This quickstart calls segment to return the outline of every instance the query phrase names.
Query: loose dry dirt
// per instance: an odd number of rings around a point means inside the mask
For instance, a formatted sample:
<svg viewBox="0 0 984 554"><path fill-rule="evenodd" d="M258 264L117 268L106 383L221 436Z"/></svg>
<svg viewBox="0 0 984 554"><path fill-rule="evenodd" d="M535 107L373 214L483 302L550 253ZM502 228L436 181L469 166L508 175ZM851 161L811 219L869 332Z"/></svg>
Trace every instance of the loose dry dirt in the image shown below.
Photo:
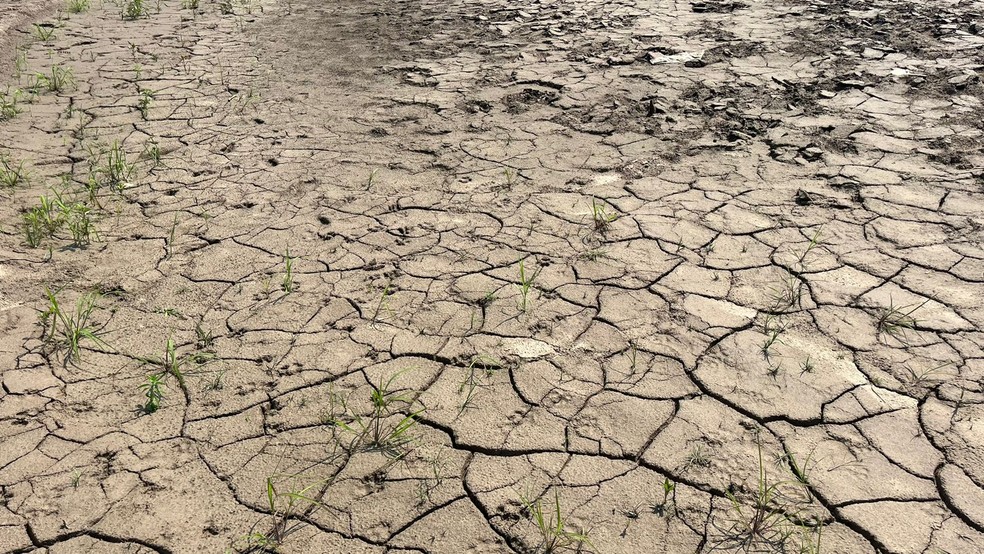
<svg viewBox="0 0 984 554"><path fill-rule="evenodd" d="M9 2L0 12L3 38L21 46L2 83L26 91L54 66L72 69L75 84L20 97L22 112L0 124L0 150L10 169L23 161L28 181L0 187L0 551L65 553L262 551L346 553L655 552L981 553L984 549L984 214L983 6L971 1L339 0L151 1L144 16L125 21L117 4L97 0L85 14L47 14L54 34L45 42L20 21L38 2ZM66 224L32 249L25 240L25 213L56 192L65 204L88 207L97 236L73 241ZM64 345L67 326L48 310L47 287L70 318L89 292L99 293L76 357ZM115 140L137 170L112 191L104 168ZM159 409L146 405L148 375L164 381ZM533 521L539 509L561 527L541 533Z"/></svg>

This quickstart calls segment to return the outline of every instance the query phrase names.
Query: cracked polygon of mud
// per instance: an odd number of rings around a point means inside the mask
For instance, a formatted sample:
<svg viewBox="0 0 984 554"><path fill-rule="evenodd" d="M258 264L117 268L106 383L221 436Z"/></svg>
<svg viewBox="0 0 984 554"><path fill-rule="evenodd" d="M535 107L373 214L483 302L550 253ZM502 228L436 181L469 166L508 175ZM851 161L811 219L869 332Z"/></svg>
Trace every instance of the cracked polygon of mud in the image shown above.
<svg viewBox="0 0 984 554"><path fill-rule="evenodd" d="M737 550L744 543L733 499L748 512L763 477L783 493L768 509L783 511L791 549L822 531L822 552L977 552L984 549L984 477L979 420L984 399L984 252L981 248L981 12L974 5L936 2L556 2L335 2L268 0L184 7L179 0L164 0L144 17L125 21L110 2L58 19L51 42L34 40L18 18L2 20L3 37L22 45L27 69L2 84L24 88L33 72L70 66L76 85L21 101L24 112L0 124L0 154L26 163L29 184L1 189L0 222L0 550L15 552L186 552L236 550L274 528L267 483L316 496L293 511L281 550L301 552L539 552L543 538L530 520L532 506L559 503L569 532L586 532L596 552ZM73 197L117 140L138 169L118 196L104 190L93 207L99 239L75 248L64 231L37 250L26 246L19 223L41 194ZM67 362L37 323L48 286L68 309L90 288L103 292L92 320L105 343L83 340L80 359ZM356 431L371 411L370 393L391 379L395 405L379 422L387 430L412 413L414 446L397 461L385 447L366 448ZM142 383L164 368L170 339L185 386L169 373L161 408L146 414ZM18 0L5 14L36 14L36 2Z"/></svg>

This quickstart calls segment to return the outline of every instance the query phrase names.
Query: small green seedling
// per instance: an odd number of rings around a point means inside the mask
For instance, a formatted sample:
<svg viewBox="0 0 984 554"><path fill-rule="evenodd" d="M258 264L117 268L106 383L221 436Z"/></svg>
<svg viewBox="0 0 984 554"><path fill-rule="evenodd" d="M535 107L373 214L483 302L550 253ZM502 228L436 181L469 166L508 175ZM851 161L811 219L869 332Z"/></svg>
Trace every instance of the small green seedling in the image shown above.
<svg viewBox="0 0 984 554"><path fill-rule="evenodd" d="M179 310L172 308L158 308L154 310L154 314L155 313L163 315L167 317L172 317L181 320L187 319Z"/></svg>
<svg viewBox="0 0 984 554"><path fill-rule="evenodd" d="M141 17L145 17L149 16L149 8L146 4L145 0L124 0L121 9L121 17L125 20L135 20Z"/></svg>
<svg viewBox="0 0 984 554"><path fill-rule="evenodd" d="M488 291L482 298L478 300L478 305L483 308L487 308L493 304L497 298L495 291Z"/></svg>
<svg viewBox="0 0 984 554"><path fill-rule="evenodd" d="M211 378L203 383L202 390L206 392L213 391L218 391L224 389L224 384L223 380L225 375L225 371L217 371L212 374Z"/></svg>
<svg viewBox="0 0 984 554"><path fill-rule="evenodd" d="M285 478L296 479L298 476L273 476L266 479L267 508L271 519L270 531L265 533L259 532L253 532L247 538L247 544L251 547L257 547L266 552L276 552L285 539L297 523L292 523L297 515L322 506L316 498L317 489L325 485L325 481L317 481L301 488L297 484L291 485L291 490L285 491L278 490L277 483Z"/></svg>
<svg viewBox="0 0 984 554"><path fill-rule="evenodd" d="M823 524L819 524L811 526L804 523L796 526L800 536L799 545L799 554L821 554L821 543L823 528Z"/></svg>
<svg viewBox="0 0 984 554"><path fill-rule="evenodd" d="M783 313L795 306L802 307L802 302L804 283L797 275L787 270L782 269L784 276L779 279L779 284L771 288L770 297L771 299L769 311L773 313Z"/></svg>
<svg viewBox="0 0 984 554"><path fill-rule="evenodd" d="M605 232L609 227L619 216L617 213L608 213L605 203L599 202L596 198L592 198L592 218L594 226L594 230L597 232Z"/></svg>
<svg viewBox="0 0 984 554"><path fill-rule="evenodd" d="M247 15L251 15L256 9L260 9L262 12L262 7L257 0L236 0L240 7L244 10Z"/></svg>
<svg viewBox="0 0 984 554"><path fill-rule="evenodd" d="M282 279L281 288L285 294L289 294L295 291L297 287L294 278L293 270L294 258L291 256L289 246L286 250L284 257L285 268L285 272Z"/></svg>
<svg viewBox="0 0 984 554"><path fill-rule="evenodd" d="M375 309L371 320L373 324L380 321L380 315L385 311L390 312L391 317L395 315L389 304L389 300L394 292L394 288L392 280L389 280L380 294L378 302Z"/></svg>
<svg viewBox="0 0 984 554"><path fill-rule="evenodd" d="M579 254L579 258L589 261L594 262L611 257L607 249L603 248L592 248Z"/></svg>
<svg viewBox="0 0 984 554"><path fill-rule="evenodd" d="M780 338L785 329L785 325L780 317L772 314L767 314L763 322L763 331L766 337L762 345L761 350L766 359L770 361L771 355L771 348L778 342L782 342Z"/></svg>
<svg viewBox="0 0 984 554"><path fill-rule="evenodd" d="M801 272L806 269L805 260L810 253L811 252L822 243L820 236L823 229L823 225L820 225L811 238L806 248L797 260L798 268Z"/></svg>
<svg viewBox="0 0 984 554"><path fill-rule="evenodd" d="M797 259L792 270L782 268L783 275L779 280L779 285L772 287L771 296L770 311L774 313L782 313L794 307L802 308L802 302L806 280L800 275L805 272L807 268L806 259L813 250L822 244L820 237L823 227L819 226L812 236L807 246Z"/></svg>
<svg viewBox="0 0 984 554"><path fill-rule="evenodd" d="M196 322L195 328L196 338L196 348L203 351L207 350L213 347L215 342L215 338L213 332L204 328L200 322Z"/></svg>
<svg viewBox="0 0 984 554"><path fill-rule="evenodd" d="M778 484L770 483L762 457L761 446L759 446L759 471L756 491L754 496L749 504L740 501L734 493L727 491L726 495L732 504L732 508L736 516L732 530L740 545L745 546L751 546L762 543L767 544L783 544L788 536L782 526L786 521L782 511L776 504L779 493Z"/></svg>
<svg viewBox="0 0 984 554"><path fill-rule="evenodd" d="M420 508L424 507L427 503L435 503L433 493L440 488L447 478L447 464L442 458L441 453L436 455L423 457L423 460L428 464L430 476L429 477L418 481L416 507Z"/></svg>
<svg viewBox="0 0 984 554"><path fill-rule="evenodd" d="M542 270L542 267L537 269L532 275L527 275L525 267L525 260L519 260L519 281L518 285L520 290L521 296L520 306L519 307L522 312L526 312L528 308L529 293L533 288L536 280Z"/></svg>
<svg viewBox="0 0 984 554"><path fill-rule="evenodd" d="M552 508L544 508L542 498L530 499L520 497L524 510L537 529L539 542L534 551L545 554L553 554L566 551L579 552L595 550L587 533L575 531L569 528L562 512L558 493L554 490L554 500Z"/></svg>
<svg viewBox="0 0 984 554"><path fill-rule="evenodd" d="M776 468L787 467L795 479L794 484L799 486L795 489L803 492L805 497L803 501L808 502L813 501L810 476L817 462L814 457L815 449L811 450L804 459L798 459L789 449L785 449L782 454L776 455Z"/></svg>
<svg viewBox="0 0 984 554"><path fill-rule="evenodd" d="M46 239L51 239L54 235L64 224L61 211L57 207L57 200L41 195L39 205L31 208L23 216L26 241L31 248L37 248L43 244Z"/></svg>
<svg viewBox="0 0 984 554"><path fill-rule="evenodd" d="M504 173L506 185L507 188L511 188L515 183L517 179L517 172L511 168L504 168Z"/></svg>
<svg viewBox="0 0 984 554"><path fill-rule="evenodd" d="M804 523L808 517L804 512L812 498L809 489L809 467L811 455L801 464L788 453L779 458L788 464L796 479L792 481L771 481L763 460L762 446L758 444L758 471L756 488L746 499L739 499L737 493L729 489L725 494L731 504L730 525L714 548L747 552L788 552L794 545L796 532L814 534L813 529ZM790 488L807 491L805 498L799 499L789 496L785 490Z"/></svg>
<svg viewBox="0 0 984 554"><path fill-rule="evenodd" d="M57 65L50 67L50 74L39 73L35 74L33 84L30 88L36 93L45 90L52 92L61 92L71 86L75 86L76 83L72 69Z"/></svg>
<svg viewBox="0 0 984 554"><path fill-rule="evenodd" d="M488 356L479 354L473 357L467 368L468 373L464 380L459 384L458 394L464 394L465 397L461 404L458 414L459 415L467 409L474 407L474 397L479 389L491 386L491 379L495 372L503 367L500 362Z"/></svg>
<svg viewBox="0 0 984 554"><path fill-rule="evenodd" d="M415 441L412 431L417 425L417 418L423 409L411 411L416 399L417 394L401 392L393 389L395 382L406 370L401 370L375 384L371 384L370 398L371 410L369 415L347 414L347 402L343 396L331 395L332 407L328 416L329 423L351 434L353 438L347 447L350 452L360 451L379 452L394 460L402 459L410 452L411 446ZM336 402L340 405L343 415L339 416L335 407ZM394 423L394 416L401 418Z"/></svg>
<svg viewBox="0 0 984 554"><path fill-rule="evenodd" d="M49 23L33 24L32 33L34 37L43 42L48 42L54 38L55 25Z"/></svg>
<svg viewBox="0 0 984 554"><path fill-rule="evenodd" d="M234 106L233 109L238 113L243 113L248 108L255 108L260 97L258 92L251 86L245 91L243 91L236 94L229 100L230 105Z"/></svg>
<svg viewBox="0 0 984 554"><path fill-rule="evenodd" d="M82 13L89 10L91 6L91 0L67 0L66 10L70 13L77 14Z"/></svg>
<svg viewBox="0 0 984 554"><path fill-rule="evenodd" d="M126 152L119 140L115 140L108 150L96 150L93 146L89 148L89 162L93 178L98 182L98 186L107 188L117 194L122 194L125 189L131 185L131 180L135 172L135 165L127 160Z"/></svg>
<svg viewBox="0 0 984 554"><path fill-rule="evenodd" d="M100 201L99 194L102 187L95 175L90 174L83 185L84 190L89 203L90 204L99 208L102 208L102 204ZM67 174L63 176L63 184L66 189L71 183L71 174Z"/></svg>
<svg viewBox="0 0 984 554"><path fill-rule="evenodd" d="M58 206L60 212L60 218L68 228L73 240L73 245L80 248L89 244L94 240L99 240L98 232L96 231L91 218L92 208L81 202L74 202L66 203L59 199Z"/></svg>
<svg viewBox="0 0 984 554"><path fill-rule="evenodd" d="M390 426L384 425L384 420L392 413L391 408L397 401L411 406L414 400L413 396L408 394L398 394L390 389L395 381L403 372L398 372L385 381L380 381L379 386L373 386L370 395L373 408L370 420L367 447L383 451L395 457L402 457L405 452L405 448L413 440L409 432L417 423L416 418L422 410L417 411L404 416L399 422Z"/></svg>
<svg viewBox="0 0 984 554"><path fill-rule="evenodd" d="M791 452L787 452L786 456L788 460L789 466L793 474L799 483L807 487L810 485L809 476L811 469L811 465L813 454L812 450L802 462L799 462ZM808 487L806 490L809 491Z"/></svg>
<svg viewBox="0 0 984 554"><path fill-rule="evenodd" d="M22 110L19 105L23 92L19 89L8 89L4 92L0 94L0 121L6 121L12 119L22 112Z"/></svg>
<svg viewBox="0 0 984 554"><path fill-rule="evenodd" d="M146 376L146 382L140 385L140 389L144 391L146 401L143 409L145 413L150 414L155 413L159 408L165 396L163 391L165 387L164 379L167 375L159 373Z"/></svg>
<svg viewBox="0 0 984 554"><path fill-rule="evenodd" d="M151 163L151 171L162 165L162 157L163 153L159 144L152 141L145 145L144 151L142 152L140 157L145 160L149 160Z"/></svg>
<svg viewBox="0 0 984 554"><path fill-rule="evenodd" d="M880 333L886 334L901 342L905 342L907 331L911 330L915 330L918 325L918 319L913 316L915 312L927 304L931 300L927 298L924 302L895 307L894 302L890 297L890 302L888 308L883 308L878 310L877 321L877 327Z"/></svg>
<svg viewBox="0 0 984 554"><path fill-rule="evenodd" d="M815 369L815 365L810 355L807 356L807 357L800 365L801 374L812 373Z"/></svg>
<svg viewBox="0 0 984 554"><path fill-rule="evenodd" d="M692 447L690 452L684 465L684 469L692 467L701 468L707 468L711 466L711 461L704 450L704 444L698 443Z"/></svg>
<svg viewBox="0 0 984 554"><path fill-rule="evenodd" d="M185 383L184 374L182 370L183 365L187 362L187 358L179 358L176 353L176 345L172 338L168 338L166 343L165 354L164 358L158 362L162 365L165 373L174 377L178 382L180 387L187 393L187 388Z"/></svg>
<svg viewBox="0 0 984 554"><path fill-rule="evenodd" d="M63 309L56 293L45 287L48 304L47 308L40 313L41 321L46 329L45 338L46 342L62 347L66 350L66 361L81 359L82 341L86 339L99 345L106 346L100 337L98 329L92 326L92 315L96 308L100 295L94 291L80 296L76 303L74 312L70 314Z"/></svg>
<svg viewBox="0 0 984 554"><path fill-rule="evenodd" d="M26 72L28 67L27 54L26 50L22 48L19 48L15 60L15 76L18 80Z"/></svg>
<svg viewBox="0 0 984 554"><path fill-rule="evenodd" d="M783 372L784 368L782 366L780 362L772 363L771 358L770 360L767 352L766 357L770 363L767 369L767 374L774 379L778 379L779 375Z"/></svg>
<svg viewBox="0 0 984 554"><path fill-rule="evenodd" d="M655 515L664 516L672 515L670 511L671 497L674 493L675 489L675 485L668 477L664 477L664 481L662 484L662 490L663 494L662 499L659 503L651 505L651 510Z"/></svg>
<svg viewBox="0 0 984 554"><path fill-rule="evenodd" d="M147 120L150 107L155 97L155 91L148 89L140 89L138 103L138 108L143 119Z"/></svg>
<svg viewBox="0 0 984 554"><path fill-rule="evenodd" d="M135 169L134 164L128 162L125 151L121 143L117 140L113 144L108 153L107 165L104 169L108 184L118 192L122 192L129 185Z"/></svg>
<svg viewBox="0 0 984 554"><path fill-rule="evenodd" d="M951 365L951 362L946 362L919 372L916 371L907 366L905 368L908 374L908 379L907 386L912 387L916 387L924 385L930 381L939 379L940 370Z"/></svg>
<svg viewBox="0 0 984 554"><path fill-rule="evenodd" d="M28 179L28 174L25 168L25 162L22 160L16 163L11 160L7 155L0 153L0 186L12 188L13 187L26 184Z"/></svg>
<svg viewBox="0 0 984 554"><path fill-rule="evenodd" d="M151 357L139 359L145 364L155 366L159 369L150 375L155 378L154 382L158 392L163 391L163 383L169 378L174 378L187 402L190 398L190 393L186 381L184 366L190 362L194 362L195 358L191 356L178 356L176 343L170 337L166 340L163 358ZM148 382L141 386L149 403L151 399L149 388L152 384L152 380L148 377ZM163 398L163 392L158 399Z"/></svg>
<svg viewBox="0 0 984 554"><path fill-rule="evenodd" d="M166 240L165 249L165 255L164 259L167 260L172 257L173 253L176 232L178 225L178 214L175 212L168 236Z"/></svg>

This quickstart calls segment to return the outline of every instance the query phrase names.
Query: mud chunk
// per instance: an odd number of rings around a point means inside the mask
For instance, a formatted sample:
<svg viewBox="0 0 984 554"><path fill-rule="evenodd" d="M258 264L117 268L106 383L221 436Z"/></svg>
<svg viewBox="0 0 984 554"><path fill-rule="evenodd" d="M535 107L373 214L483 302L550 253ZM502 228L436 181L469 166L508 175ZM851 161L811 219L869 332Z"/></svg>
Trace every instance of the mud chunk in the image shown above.
<svg viewBox="0 0 984 554"><path fill-rule="evenodd" d="M848 79L846 80L842 80L837 83L837 87L840 89L848 89L855 88L860 89L868 86L866 82L858 79Z"/></svg>
<svg viewBox="0 0 984 554"><path fill-rule="evenodd" d="M948 79L948 83L958 88L962 88L966 86L979 80L978 76L973 73L964 73Z"/></svg>

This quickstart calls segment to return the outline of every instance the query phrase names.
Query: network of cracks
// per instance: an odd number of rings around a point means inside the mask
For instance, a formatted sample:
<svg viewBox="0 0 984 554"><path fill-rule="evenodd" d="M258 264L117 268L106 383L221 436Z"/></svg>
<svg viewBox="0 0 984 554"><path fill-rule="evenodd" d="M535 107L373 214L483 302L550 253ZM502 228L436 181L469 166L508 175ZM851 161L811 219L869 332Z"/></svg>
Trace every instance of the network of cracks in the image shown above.
<svg viewBox="0 0 984 554"><path fill-rule="evenodd" d="M73 0L24 24L0 24L16 51L0 95L0 552L637 553L641 552L978 553L984 549L984 198L983 9L973 2L922 1L384 0ZM38 4L22 0L3 13L9 22Z"/></svg>

